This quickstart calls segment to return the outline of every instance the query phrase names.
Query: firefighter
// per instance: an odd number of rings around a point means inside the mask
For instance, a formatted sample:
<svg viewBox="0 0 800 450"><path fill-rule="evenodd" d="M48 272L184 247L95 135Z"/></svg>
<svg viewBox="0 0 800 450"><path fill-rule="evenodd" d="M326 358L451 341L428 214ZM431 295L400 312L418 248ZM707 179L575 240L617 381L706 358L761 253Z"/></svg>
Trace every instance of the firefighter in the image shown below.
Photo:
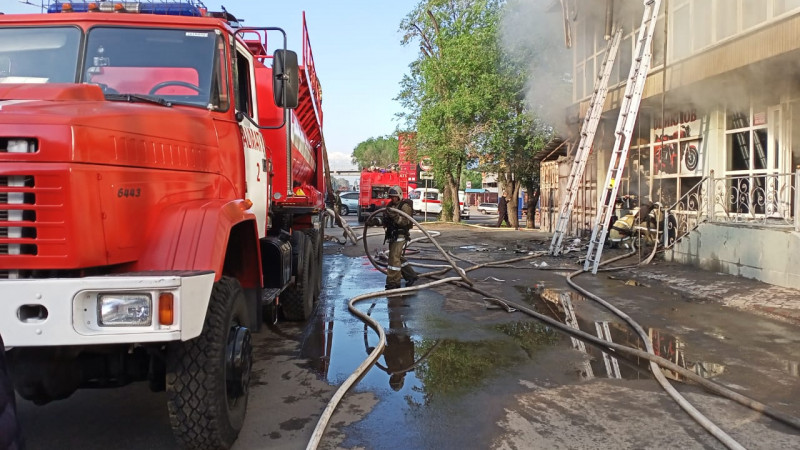
<svg viewBox="0 0 800 450"><path fill-rule="evenodd" d="M388 192L389 202L381 222L385 229L385 243L389 242L389 251L386 282L386 290L401 288L401 278L406 281L406 287L412 286L418 279L417 274L403 255L404 249L409 239L412 221L396 212L399 210L409 215L413 214L412 201L403 198L402 191L399 186L392 186Z"/></svg>

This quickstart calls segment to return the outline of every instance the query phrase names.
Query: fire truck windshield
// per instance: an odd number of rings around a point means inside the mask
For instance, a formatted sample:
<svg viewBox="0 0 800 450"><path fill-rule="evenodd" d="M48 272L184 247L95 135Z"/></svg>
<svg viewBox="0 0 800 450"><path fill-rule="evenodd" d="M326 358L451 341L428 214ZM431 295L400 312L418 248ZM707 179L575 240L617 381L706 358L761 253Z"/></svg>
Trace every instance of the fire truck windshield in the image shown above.
<svg viewBox="0 0 800 450"><path fill-rule="evenodd" d="M213 30L145 29L114 27L94 27L88 33L82 76L82 82L100 85L106 94L140 94L163 98L175 104L189 104L217 110L228 108L220 98L224 85L219 62L225 51L223 42Z"/></svg>
<svg viewBox="0 0 800 450"><path fill-rule="evenodd" d="M81 50L81 30L76 27L0 27L0 83L88 83L100 86L110 100L117 100L131 94L161 98L171 103L197 106L214 110L228 110L227 85L223 74L226 48L223 39L212 30L163 29L97 26L88 30L84 46ZM83 68L78 69L78 61L83 61Z"/></svg>
<svg viewBox="0 0 800 450"><path fill-rule="evenodd" d="M24 27L0 28L0 83L76 83L77 64L82 33L78 27L50 27L44 28Z"/></svg>

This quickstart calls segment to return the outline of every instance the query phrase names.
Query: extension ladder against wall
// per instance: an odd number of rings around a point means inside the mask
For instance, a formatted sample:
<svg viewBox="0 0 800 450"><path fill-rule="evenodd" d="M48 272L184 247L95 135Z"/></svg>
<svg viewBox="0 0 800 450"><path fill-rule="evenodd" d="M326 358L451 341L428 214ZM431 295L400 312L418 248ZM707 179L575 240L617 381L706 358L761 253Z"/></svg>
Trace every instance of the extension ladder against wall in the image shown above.
<svg viewBox="0 0 800 450"><path fill-rule="evenodd" d="M584 266L584 270L591 268L593 275L597 273L606 236L608 232L610 219L613 213L620 181L627 158L630 142L637 117L644 87L652 56L650 49L661 0L650 0L645 2L645 9L640 30L624 96L621 104L619 116L615 132L615 141L610 160L606 179L599 198L598 211L590 241Z"/></svg>
<svg viewBox="0 0 800 450"><path fill-rule="evenodd" d="M620 43L623 29L619 28L607 45L606 57L595 81L594 89L587 113L584 120L574 163L568 179L564 198L560 206L560 212L549 250L550 254L557 255L561 254L563 238L567 229L580 184L591 149L608 91L608 84Z"/></svg>

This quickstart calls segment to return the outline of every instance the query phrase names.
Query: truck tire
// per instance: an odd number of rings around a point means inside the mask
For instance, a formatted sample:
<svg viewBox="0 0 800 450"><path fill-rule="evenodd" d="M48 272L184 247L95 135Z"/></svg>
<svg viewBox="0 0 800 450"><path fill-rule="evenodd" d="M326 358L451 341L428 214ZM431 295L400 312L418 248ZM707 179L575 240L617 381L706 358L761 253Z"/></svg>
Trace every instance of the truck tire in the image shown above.
<svg viewBox="0 0 800 450"><path fill-rule="evenodd" d="M293 254L293 273L296 281L284 291L280 299L281 311L285 319L291 321L303 321L309 318L313 310L314 289L310 279L311 271L310 265L313 253L311 243L303 231L294 231L292 236Z"/></svg>
<svg viewBox="0 0 800 450"><path fill-rule="evenodd" d="M309 276L310 282L313 287L313 301L315 304L318 300L321 292L322 268L323 240L321 236L322 230L318 231L313 229L307 229L305 232L308 238L312 248L312 257L310 263L310 274Z"/></svg>
<svg viewBox="0 0 800 450"><path fill-rule="evenodd" d="M22 429L19 422L14 387L5 353L2 337L0 335L0 448L9 449L20 449L24 448Z"/></svg>
<svg viewBox="0 0 800 450"><path fill-rule="evenodd" d="M361 206L358 206L357 211L358 218L358 222L361 223L365 222L366 218L362 213L362 209Z"/></svg>
<svg viewBox="0 0 800 450"><path fill-rule="evenodd" d="M250 331L244 325L250 323L245 297L238 280L230 277L224 277L214 284L202 333L198 337L188 341L171 343L167 351L166 384L170 421L174 434L182 447L207 449L228 448L233 445L243 425L246 411L252 362L252 349Z"/></svg>

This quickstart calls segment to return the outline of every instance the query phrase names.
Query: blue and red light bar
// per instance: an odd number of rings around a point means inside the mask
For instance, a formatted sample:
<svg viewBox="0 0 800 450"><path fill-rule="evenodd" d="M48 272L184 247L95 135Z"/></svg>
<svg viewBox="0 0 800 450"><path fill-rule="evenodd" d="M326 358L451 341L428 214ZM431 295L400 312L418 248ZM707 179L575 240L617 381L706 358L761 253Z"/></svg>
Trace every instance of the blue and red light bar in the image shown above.
<svg viewBox="0 0 800 450"><path fill-rule="evenodd" d="M52 1L47 8L47 13L78 12L122 12L163 15L201 17L206 15L206 9L202 2L191 0L186 1L136 2L120 2L108 1L86 2L70 2Z"/></svg>

